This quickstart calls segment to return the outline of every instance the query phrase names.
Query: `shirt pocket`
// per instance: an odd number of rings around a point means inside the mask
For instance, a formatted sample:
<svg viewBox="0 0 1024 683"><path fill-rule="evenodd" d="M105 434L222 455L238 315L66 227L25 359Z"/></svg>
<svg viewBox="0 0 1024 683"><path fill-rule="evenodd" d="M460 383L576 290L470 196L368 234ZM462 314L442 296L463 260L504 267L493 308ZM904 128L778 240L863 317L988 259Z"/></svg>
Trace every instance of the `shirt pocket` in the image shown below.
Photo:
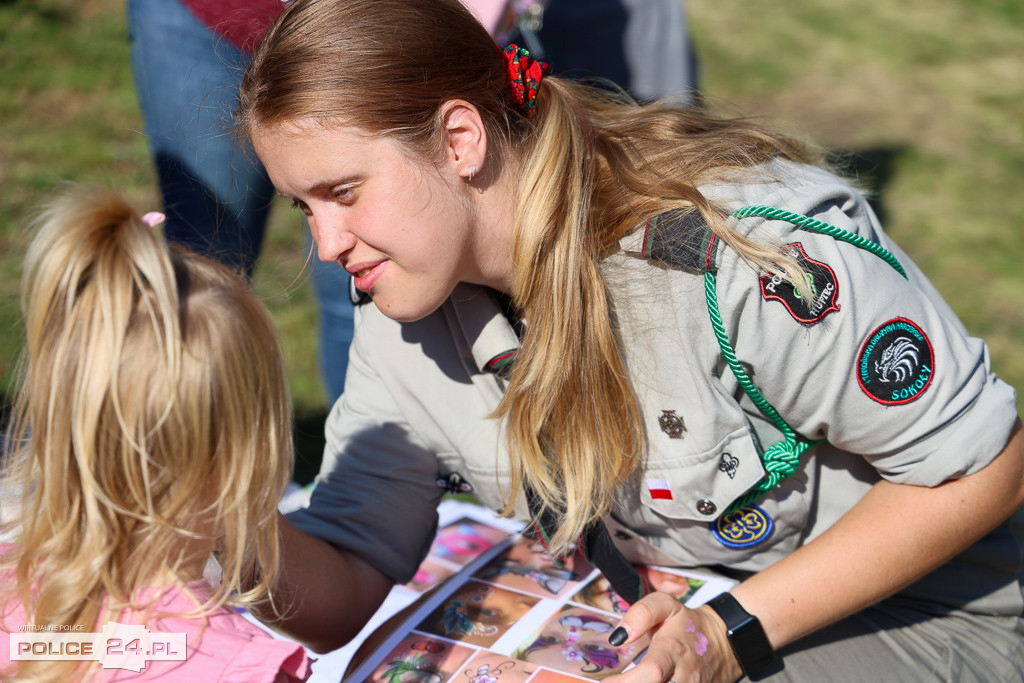
<svg viewBox="0 0 1024 683"><path fill-rule="evenodd" d="M679 447L652 444L639 486L639 497L642 505L662 517L675 520L713 521L764 477L764 470L748 428L736 428L710 447L694 452L685 452Z"/></svg>
<svg viewBox="0 0 1024 683"><path fill-rule="evenodd" d="M661 551L687 564L719 564L739 569L756 571L780 559L800 545L808 518L811 491L814 485L812 451L804 455L796 472L760 497L735 511L729 509L745 497L764 476L764 468L750 431L744 428L730 433L711 448L698 452L664 457L663 453L653 454L637 483L640 505L631 518L627 513L622 521L640 532Z"/></svg>

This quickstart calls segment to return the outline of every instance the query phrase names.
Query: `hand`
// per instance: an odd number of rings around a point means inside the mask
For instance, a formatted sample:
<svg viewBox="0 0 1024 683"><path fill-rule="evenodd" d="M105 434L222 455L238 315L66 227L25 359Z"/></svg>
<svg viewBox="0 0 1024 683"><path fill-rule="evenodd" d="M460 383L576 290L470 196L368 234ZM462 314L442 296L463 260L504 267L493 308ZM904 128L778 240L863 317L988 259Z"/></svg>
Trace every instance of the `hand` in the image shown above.
<svg viewBox="0 0 1024 683"><path fill-rule="evenodd" d="M630 642L646 633L652 636L652 640L642 660L632 670L607 680L619 683L686 683L692 681L731 683L741 677L742 671L727 639L726 628L720 617L708 607L690 610L666 593L656 592L641 599L626 612L620 624L628 634L625 642Z"/></svg>

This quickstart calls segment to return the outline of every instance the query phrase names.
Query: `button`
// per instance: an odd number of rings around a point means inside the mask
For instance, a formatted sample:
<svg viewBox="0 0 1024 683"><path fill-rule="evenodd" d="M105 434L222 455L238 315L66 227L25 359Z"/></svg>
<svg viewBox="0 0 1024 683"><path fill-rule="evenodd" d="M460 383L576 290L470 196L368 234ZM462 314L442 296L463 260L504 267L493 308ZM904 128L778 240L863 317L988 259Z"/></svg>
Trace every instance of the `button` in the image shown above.
<svg viewBox="0 0 1024 683"><path fill-rule="evenodd" d="M717 511L717 507L711 499L703 498L697 502L697 511L704 515L712 515Z"/></svg>

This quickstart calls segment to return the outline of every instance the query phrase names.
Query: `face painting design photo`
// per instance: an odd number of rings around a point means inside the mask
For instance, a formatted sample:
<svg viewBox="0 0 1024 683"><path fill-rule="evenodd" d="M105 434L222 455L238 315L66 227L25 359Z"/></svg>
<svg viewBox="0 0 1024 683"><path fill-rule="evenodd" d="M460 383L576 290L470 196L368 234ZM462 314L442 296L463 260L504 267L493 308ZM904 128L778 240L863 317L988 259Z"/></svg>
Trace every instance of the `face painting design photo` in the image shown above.
<svg viewBox="0 0 1024 683"><path fill-rule="evenodd" d="M637 566L637 570L642 579L655 590L667 593L683 604L700 588L705 584L705 580L645 566ZM605 611L617 613L625 613L630 605L614 591L606 577L598 576L577 593L573 598L574 601Z"/></svg>
<svg viewBox="0 0 1024 683"><path fill-rule="evenodd" d="M645 636L624 646L614 647L609 644L608 638L618 619L586 608L568 606L551 618L542 628L534 640L516 652L515 656L525 661L565 672L600 680L620 672L648 645L649 637Z"/></svg>
<svg viewBox="0 0 1024 683"><path fill-rule="evenodd" d="M463 519L443 527L439 532L429 552L428 556L438 557L462 566L503 539L508 535L506 531L468 519Z"/></svg>
<svg viewBox="0 0 1024 683"><path fill-rule="evenodd" d="M460 588L425 620L418 628L443 637L485 647L492 646L508 628L537 604L538 599L513 591L472 580Z"/></svg>
<svg viewBox="0 0 1024 683"><path fill-rule="evenodd" d="M488 581L543 597L562 596L572 591L594 568L578 554L572 555L563 562L557 563L550 557L540 543L523 538L502 555L478 573L479 577Z"/></svg>
<svg viewBox="0 0 1024 683"><path fill-rule="evenodd" d="M464 683L526 683L538 667L512 659L508 656L489 652L480 652L470 660L464 668L462 676L454 680Z"/></svg>
<svg viewBox="0 0 1024 683"><path fill-rule="evenodd" d="M456 644L414 633L403 639L372 674L368 680L372 683L439 683L450 679L463 665L473 653L472 649Z"/></svg>

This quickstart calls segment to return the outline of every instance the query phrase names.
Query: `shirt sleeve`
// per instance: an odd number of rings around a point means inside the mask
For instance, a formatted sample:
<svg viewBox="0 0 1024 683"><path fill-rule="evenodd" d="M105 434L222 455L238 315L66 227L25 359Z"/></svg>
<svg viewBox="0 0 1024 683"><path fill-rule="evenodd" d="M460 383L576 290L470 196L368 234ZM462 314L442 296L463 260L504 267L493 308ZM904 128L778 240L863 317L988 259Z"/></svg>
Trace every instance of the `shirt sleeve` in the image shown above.
<svg viewBox="0 0 1024 683"><path fill-rule="evenodd" d="M791 427L807 438L824 438L840 449L864 455L885 478L895 482L930 486L980 470L1003 449L1017 416L1015 392L991 372L988 349L982 340L969 335L952 310L909 258L883 233L866 200L837 180L821 180L797 186L779 182L766 196L747 197L743 203L767 204L811 217L880 245L896 257L907 278L880 256L852 243L780 220L755 217L738 220L754 239L769 239L799 261L811 277L812 301L804 301L788 283L770 275L759 275L730 248L719 249L718 297L726 331L741 363L753 369L752 382ZM731 372L725 368L722 381L732 381Z"/></svg>
<svg viewBox="0 0 1024 683"><path fill-rule="evenodd" d="M356 310L356 330L350 351L345 391L329 415L326 427L326 446L322 463L308 507L289 514L288 519L299 529L355 554L399 584L410 580L428 550L437 526L436 508L445 490L436 485L438 467L435 453L423 444L400 410L375 364L395 362L386 356L389 345L402 342L394 323L364 306Z"/></svg>

